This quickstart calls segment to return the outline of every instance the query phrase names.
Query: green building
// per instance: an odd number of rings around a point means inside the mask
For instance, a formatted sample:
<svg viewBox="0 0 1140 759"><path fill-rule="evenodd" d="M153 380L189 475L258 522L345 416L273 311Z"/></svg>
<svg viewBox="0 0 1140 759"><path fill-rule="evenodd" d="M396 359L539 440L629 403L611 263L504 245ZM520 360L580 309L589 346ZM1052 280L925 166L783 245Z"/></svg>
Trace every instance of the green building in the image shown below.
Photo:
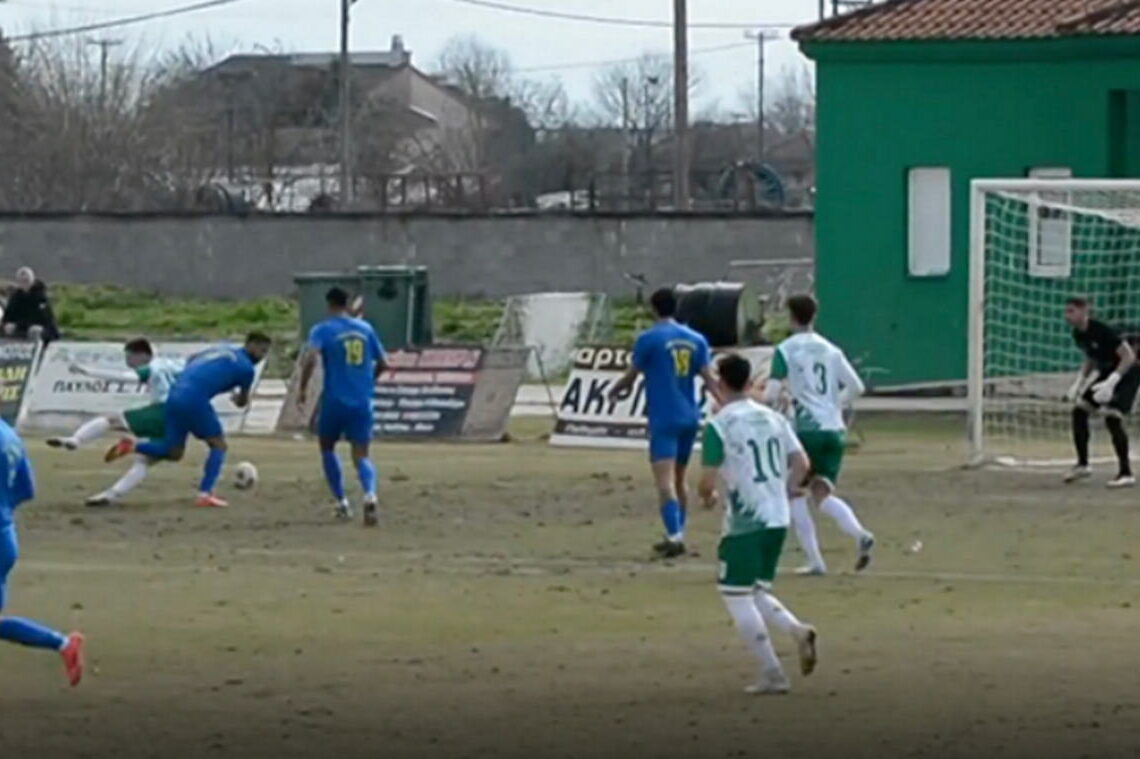
<svg viewBox="0 0 1140 759"><path fill-rule="evenodd" d="M817 291L823 305L820 327L864 367L878 370L871 378L877 387L965 380L967 363L967 313L970 180L985 177L1140 177L1140 3L1130 0L893 0L794 31L803 52L817 63Z"/></svg>

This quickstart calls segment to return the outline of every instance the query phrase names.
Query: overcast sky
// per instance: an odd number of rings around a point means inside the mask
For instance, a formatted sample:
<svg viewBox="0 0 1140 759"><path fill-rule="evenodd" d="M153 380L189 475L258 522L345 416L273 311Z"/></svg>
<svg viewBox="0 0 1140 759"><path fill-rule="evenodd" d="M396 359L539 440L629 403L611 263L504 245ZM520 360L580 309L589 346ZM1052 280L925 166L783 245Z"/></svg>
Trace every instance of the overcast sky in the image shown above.
<svg viewBox="0 0 1140 759"><path fill-rule="evenodd" d="M354 5L351 41L354 49L387 49L392 34L402 34L417 66L427 69L445 42L454 35L474 34L508 51L519 69L593 62L633 56L648 51L667 53L672 46L669 29L639 28L543 18L466 5L454 0L360 0ZM118 37L145 48L174 47L188 37L211 39L220 49L254 49L257 45L292 51L334 50L338 44L338 0L237 0L233 4L92 35ZM695 110L717 103L723 112L741 111L740 93L755 87L756 47L745 43L743 29L693 29L690 35L693 65L700 67L707 82ZM101 21L189 4L189 0L0 0L0 28L8 35ZM738 22L759 25L814 21L818 0L688 0L690 22ZM500 0L506 4L581 14L656 20L671 20L672 0ZM574 99L588 100L594 67L534 72L533 76L559 76ZM769 84L787 67L805 61L787 39L767 44ZM703 48L722 48L738 42L740 46L701 54Z"/></svg>

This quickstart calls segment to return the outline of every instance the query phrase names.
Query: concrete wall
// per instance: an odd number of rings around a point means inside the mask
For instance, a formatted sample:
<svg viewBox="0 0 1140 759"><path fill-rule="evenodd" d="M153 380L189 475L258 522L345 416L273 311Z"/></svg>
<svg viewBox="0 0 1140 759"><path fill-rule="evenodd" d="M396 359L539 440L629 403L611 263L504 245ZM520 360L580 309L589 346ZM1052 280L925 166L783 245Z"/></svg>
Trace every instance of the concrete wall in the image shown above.
<svg viewBox="0 0 1140 759"><path fill-rule="evenodd" d="M415 264L429 267L435 294L493 297L548 290L597 290L619 295L630 294L633 287L622 278L625 271L646 275L652 284L716 279L728 276L732 260L812 257L814 245L811 215L752 217L644 217L524 216L475 217L427 215L395 216L188 217L49 215L41 216L0 216L0 276L10 276L18 265L31 264L47 282L113 283L166 293L240 298L292 292L294 272L344 270L362 264Z"/></svg>

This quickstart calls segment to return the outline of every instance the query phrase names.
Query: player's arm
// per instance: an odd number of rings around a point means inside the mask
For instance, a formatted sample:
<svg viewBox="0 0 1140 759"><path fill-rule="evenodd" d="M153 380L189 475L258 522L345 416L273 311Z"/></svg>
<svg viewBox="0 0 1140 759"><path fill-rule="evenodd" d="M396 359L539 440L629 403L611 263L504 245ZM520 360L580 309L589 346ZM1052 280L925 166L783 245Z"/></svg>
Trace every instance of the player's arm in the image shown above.
<svg viewBox="0 0 1140 759"><path fill-rule="evenodd" d="M634 345L631 358L631 365L611 387L606 397L612 402L629 391L635 383L645 364L646 343L640 336Z"/></svg>
<svg viewBox="0 0 1140 759"><path fill-rule="evenodd" d="M140 372L133 370L120 370L86 366L76 363L70 365L70 371L74 374L105 380L125 382L140 381L145 381Z"/></svg>
<svg viewBox="0 0 1140 759"><path fill-rule="evenodd" d="M377 334L372 330L369 336L369 343L375 357L375 365L373 381L378 381L383 372L388 369L388 364L387 355Z"/></svg>
<svg viewBox="0 0 1140 759"><path fill-rule="evenodd" d="M1119 342L1116 351L1118 362L1116 369L1106 378L1093 386L1093 399L1098 403L1108 403L1114 395L1116 387L1125 374L1136 364L1136 353L1128 342L1118 338Z"/></svg>
<svg viewBox="0 0 1140 759"><path fill-rule="evenodd" d="M838 361L838 379L841 389L840 402L845 405L849 404L859 397L863 395L866 390L865 385L855 370L845 356L841 354Z"/></svg>
<svg viewBox="0 0 1140 759"><path fill-rule="evenodd" d="M319 358L321 334L318 325L313 327L307 344L301 358L301 369L297 402L298 406L304 406L307 399L308 389Z"/></svg>
<svg viewBox="0 0 1140 759"><path fill-rule="evenodd" d="M235 406L239 408L246 408L250 403L252 388L256 375L256 371L253 367L249 367L244 373L239 381L231 398Z"/></svg>
<svg viewBox="0 0 1140 759"><path fill-rule="evenodd" d="M724 405L724 399L721 395L717 378L711 358L711 351L707 342L702 342L698 349L696 359L700 374L703 380L706 390L715 402L718 408Z"/></svg>
<svg viewBox="0 0 1140 759"><path fill-rule="evenodd" d="M702 468L701 475L698 485L698 493L705 508L710 509L716 505L716 486L718 481L720 469L725 461L725 453L723 439L715 423L711 421L706 425L702 440Z"/></svg>
<svg viewBox="0 0 1140 759"><path fill-rule="evenodd" d="M784 384L788 376L788 369L786 360L781 349L777 348L774 352L770 369L769 377L760 396L762 402L772 408L777 408L784 391Z"/></svg>
<svg viewBox="0 0 1140 759"><path fill-rule="evenodd" d="M787 487L789 496L794 497L801 494L803 484L807 479L810 469L810 462L798 437L786 419L781 419L784 448L788 451L788 468Z"/></svg>

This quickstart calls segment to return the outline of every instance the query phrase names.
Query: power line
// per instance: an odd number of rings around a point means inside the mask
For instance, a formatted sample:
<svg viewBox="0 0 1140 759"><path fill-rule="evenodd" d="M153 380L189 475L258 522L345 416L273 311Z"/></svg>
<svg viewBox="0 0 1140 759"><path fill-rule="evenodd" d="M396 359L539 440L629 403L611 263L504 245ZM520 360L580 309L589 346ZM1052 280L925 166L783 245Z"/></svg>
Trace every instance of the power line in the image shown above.
<svg viewBox="0 0 1140 759"><path fill-rule="evenodd" d="M578 14L513 5L492 0L451 0L452 2L514 13L562 20L635 27L672 28L672 21L599 16L588 14ZM736 22L690 22L687 27L697 29L754 29L760 26L772 28L792 28L799 24L791 22L765 24Z"/></svg>
<svg viewBox="0 0 1140 759"><path fill-rule="evenodd" d="M19 35L6 38L7 42L21 42L79 34L137 24L235 3L241 0L205 0L200 2L159 11L78 26Z"/></svg>
<svg viewBox="0 0 1140 759"><path fill-rule="evenodd" d="M521 73L526 73L600 67L636 62L643 56L633 56L624 58L604 60L588 61L520 67L516 70ZM719 52L753 46L751 42L737 42L703 48L698 48L689 52L692 56Z"/></svg>

